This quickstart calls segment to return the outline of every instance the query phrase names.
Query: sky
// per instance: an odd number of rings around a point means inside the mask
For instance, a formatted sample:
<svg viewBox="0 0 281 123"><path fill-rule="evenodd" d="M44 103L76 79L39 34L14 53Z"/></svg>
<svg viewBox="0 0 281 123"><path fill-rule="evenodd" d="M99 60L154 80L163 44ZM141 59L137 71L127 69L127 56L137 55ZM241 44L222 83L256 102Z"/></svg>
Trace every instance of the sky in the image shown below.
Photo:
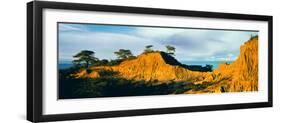
<svg viewBox="0 0 281 123"><path fill-rule="evenodd" d="M116 59L114 52L120 49L129 49L136 56L142 53L146 45L153 45L153 50L157 50L166 51L165 45L170 45L176 47L175 56L178 61L234 61L239 55L240 46L249 39L252 35L258 35L258 32L250 31L241 31L219 30L202 29L180 28L168 28L136 26L114 25L90 24L59 23L58 27L59 57L60 62L73 60L72 56L83 50L90 50L95 52L95 57L102 59Z"/></svg>

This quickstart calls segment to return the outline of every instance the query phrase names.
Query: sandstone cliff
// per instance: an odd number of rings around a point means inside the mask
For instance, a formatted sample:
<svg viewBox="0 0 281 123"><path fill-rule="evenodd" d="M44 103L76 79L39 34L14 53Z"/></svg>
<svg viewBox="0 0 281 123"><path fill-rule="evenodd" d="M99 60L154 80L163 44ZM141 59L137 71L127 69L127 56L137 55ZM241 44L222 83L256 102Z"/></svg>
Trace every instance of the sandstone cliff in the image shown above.
<svg viewBox="0 0 281 123"><path fill-rule="evenodd" d="M186 92L187 93L214 93L229 92L233 92L254 91L258 91L258 39L257 37L248 41L243 45L240 48L240 54L238 58L238 59L231 64L220 64L220 66L212 73L213 79L214 80L208 80L214 83L210 86L203 90L195 91L194 90Z"/></svg>
<svg viewBox="0 0 281 123"><path fill-rule="evenodd" d="M100 76L100 71L105 71L103 70L109 71L118 72L118 77L127 78L125 79L133 80L137 80L137 81L141 80L153 82L169 82L173 81L175 82L186 81L184 82L191 81L189 82L197 81L201 81L203 80L211 74L210 72L197 72L191 71L181 66L181 64L175 59L171 56L163 52L157 51L149 53L144 53L140 55L135 59L129 60L127 60L123 62L119 65L113 66L103 66L93 67L91 68L92 72L88 74L87 75L85 70L79 73L78 76L80 77L87 76L93 78L101 77Z"/></svg>
<svg viewBox="0 0 281 123"><path fill-rule="evenodd" d="M186 91L185 93L212 93L231 92L254 91L258 91L258 38L256 37L248 41L240 47L240 54L238 58L231 64L221 64L217 69L212 72L204 72L192 71L186 68L173 57L164 52L158 51L147 53L143 53L138 56L134 59L126 60L118 65L112 66L96 66L92 67L88 70L82 70L74 75L78 78L88 77L93 78L106 77L106 76L122 78L129 80L141 81L157 83L182 82L191 82L196 85L203 85L204 88L197 88Z"/></svg>

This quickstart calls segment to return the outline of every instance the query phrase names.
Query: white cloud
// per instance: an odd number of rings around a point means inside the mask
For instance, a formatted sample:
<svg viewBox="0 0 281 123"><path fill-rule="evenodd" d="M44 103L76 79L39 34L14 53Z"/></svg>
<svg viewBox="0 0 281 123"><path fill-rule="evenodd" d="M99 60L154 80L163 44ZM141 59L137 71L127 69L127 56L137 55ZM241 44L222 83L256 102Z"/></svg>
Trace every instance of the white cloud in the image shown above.
<svg viewBox="0 0 281 123"><path fill-rule="evenodd" d="M145 37L149 37L158 42L164 45L172 45L176 47L176 55L177 59L182 60L223 60L221 59L228 60L235 60L239 54L239 49L242 44L250 38L251 34L257 34L257 33L241 31L236 31L214 30L190 29L175 29L167 28L169 29L155 28L156 29L148 28L139 29L137 34Z"/></svg>
<svg viewBox="0 0 281 123"><path fill-rule="evenodd" d="M157 40L165 39L173 35L184 31L185 30L179 29L165 28L161 28L145 27L139 27L141 28L137 28L137 32L136 35L147 38L151 38Z"/></svg>
<svg viewBox="0 0 281 123"><path fill-rule="evenodd" d="M165 45L172 45L176 47L176 58L181 61L188 60L207 60L211 61L222 60L235 60L239 54L239 49L242 44L250 38L251 34L257 34L257 33L241 31L233 31L213 30L191 29L160 28L144 27L136 27L133 33L124 33L100 32L99 33L97 29L95 32L87 30L86 26L69 24L67 25L60 25L60 33L59 37L60 53L59 57L64 60L70 60L73 55L78 52L85 49L95 51L98 58L103 59L112 59L116 58L113 52L114 52L120 49L130 49L135 56L141 53L146 45L154 45L154 50L160 50L165 51Z"/></svg>
<svg viewBox="0 0 281 123"><path fill-rule="evenodd" d="M126 34L111 33L107 33L83 32L65 32L60 35L60 41L59 45L64 46L59 49L62 54L60 58L62 59L69 60L71 59L71 56L80 51L85 49L95 51L96 53L96 57L100 58L101 59L114 59L116 58L114 54L114 52L120 49L129 49L131 50L133 54L137 55L141 53L144 49L145 46L149 44L153 45L156 47L161 47L161 44L152 41L144 38Z"/></svg>

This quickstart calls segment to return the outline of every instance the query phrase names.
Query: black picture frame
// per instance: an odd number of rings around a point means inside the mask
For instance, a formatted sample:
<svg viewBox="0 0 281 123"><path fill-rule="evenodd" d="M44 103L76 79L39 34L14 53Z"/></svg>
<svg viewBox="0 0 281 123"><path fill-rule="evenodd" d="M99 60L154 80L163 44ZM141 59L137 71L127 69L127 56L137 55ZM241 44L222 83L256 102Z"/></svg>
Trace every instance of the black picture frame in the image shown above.
<svg viewBox="0 0 281 123"><path fill-rule="evenodd" d="M119 117L127 116L148 115L161 114L180 113L191 112L208 111L219 110L242 109L248 108L271 107L273 106L273 99L272 80L273 76L272 72L273 46L273 16L240 14L211 12L193 11L162 9L151 8L131 7L120 6L98 5L88 4L72 3L54 2L38 1L34 1L27 3L27 120L34 122L57 121L69 120L90 119L96 118ZM230 104L218 105L196 106L167 108L147 109L132 110L114 111L99 112L85 113L81 112L81 113L64 114L48 115L43 115L43 99L42 90L43 86L42 81L42 74L43 70L42 63L42 44L42 32L43 28L42 23L43 14L42 10L46 8L55 9L76 10L95 11L108 12L145 14L156 15L179 16L197 17L230 19L247 20L264 21L268 22L268 101L264 102L252 103Z"/></svg>

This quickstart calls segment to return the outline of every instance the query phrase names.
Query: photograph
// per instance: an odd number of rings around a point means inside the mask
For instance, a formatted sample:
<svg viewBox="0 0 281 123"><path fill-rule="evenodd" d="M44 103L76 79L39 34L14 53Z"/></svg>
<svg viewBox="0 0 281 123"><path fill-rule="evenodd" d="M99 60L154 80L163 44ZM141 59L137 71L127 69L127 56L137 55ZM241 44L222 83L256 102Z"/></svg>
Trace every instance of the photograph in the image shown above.
<svg viewBox="0 0 281 123"><path fill-rule="evenodd" d="M231 92L254 92L258 91L258 31L254 30L237 30L183 27L170 27L135 25L123 25L88 23L79 23L57 22L58 44L58 99L96 98L105 97L139 96L160 95L193 94L199 94L212 93L217 94Z"/></svg>
<svg viewBox="0 0 281 123"><path fill-rule="evenodd" d="M260 9L253 13L248 13L239 9L232 9L236 5L224 4L227 8L232 8L224 11L208 9L201 7L197 9L185 8L178 6L159 6L154 6L127 4L106 4L89 1L73 0L77 2L43 1L31 1L26 4L26 15L22 14L26 19L26 28L25 33L15 33L12 37L16 34L26 34L26 43L25 47L26 55L15 55L26 57L26 67L18 64L26 69L26 86L26 96L19 96L7 95L15 100L18 96L26 100L26 119L31 122L43 122L62 121L107 118L139 116L184 113L203 112L227 110L262 108L273 107L273 100L274 86L274 69L279 67L274 64L273 60L274 55L273 50L277 45L273 45L273 19L273 14L263 9L264 3L253 7L251 3L244 5ZM16 43L12 41L13 46L6 50L18 49ZM208 114L209 118L204 115L205 123L214 116ZM261 117L255 121L268 120L268 118ZM247 116L238 111L237 117ZM253 110L252 114L257 115L257 110ZM222 5L212 4L217 8ZM239 8L241 4L235 2ZM7 60L10 62L19 60ZM8 102L20 102L14 100ZM269 116L275 116L272 112ZM17 40L22 43L21 39ZM230 118L222 116L226 119Z"/></svg>

